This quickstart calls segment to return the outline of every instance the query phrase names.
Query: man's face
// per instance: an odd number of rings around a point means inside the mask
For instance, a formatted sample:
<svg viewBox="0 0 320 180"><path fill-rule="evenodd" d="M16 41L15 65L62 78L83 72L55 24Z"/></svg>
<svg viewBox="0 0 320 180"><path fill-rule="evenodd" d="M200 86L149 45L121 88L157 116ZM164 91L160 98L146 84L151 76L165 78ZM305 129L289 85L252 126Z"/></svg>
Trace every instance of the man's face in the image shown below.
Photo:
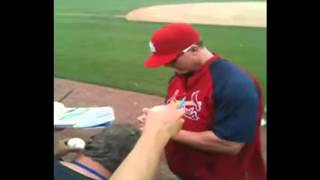
<svg viewBox="0 0 320 180"><path fill-rule="evenodd" d="M191 72L194 71L200 62L199 55L199 47L195 45L192 45L187 51L183 52L176 57L175 59L165 66L166 67L172 68L177 74L186 74Z"/></svg>

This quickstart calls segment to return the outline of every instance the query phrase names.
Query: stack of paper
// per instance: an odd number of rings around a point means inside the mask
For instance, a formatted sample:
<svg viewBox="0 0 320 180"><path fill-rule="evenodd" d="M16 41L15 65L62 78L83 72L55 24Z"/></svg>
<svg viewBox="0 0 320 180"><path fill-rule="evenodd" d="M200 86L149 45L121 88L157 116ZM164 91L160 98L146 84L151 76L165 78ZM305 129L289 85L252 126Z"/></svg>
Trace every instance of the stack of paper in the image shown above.
<svg viewBox="0 0 320 180"><path fill-rule="evenodd" d="M58 128L89 128L106 127L110 126L112 122L115 118L114 116L114 112L112 107L77 107L79 108L72 107L66 108L63 104L56 102L54 102L54 126Z"/></svg>

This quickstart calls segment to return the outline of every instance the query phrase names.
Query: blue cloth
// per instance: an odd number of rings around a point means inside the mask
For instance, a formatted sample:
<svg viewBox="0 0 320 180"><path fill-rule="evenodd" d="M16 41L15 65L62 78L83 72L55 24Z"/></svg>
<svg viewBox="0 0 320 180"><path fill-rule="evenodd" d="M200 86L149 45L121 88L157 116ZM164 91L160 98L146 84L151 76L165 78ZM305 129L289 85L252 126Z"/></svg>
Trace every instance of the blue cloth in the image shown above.
<svg viewBox="0 0 320 180"><path fill-rule="evenodd" d="M210 71L212 76L214 92L213 95L215 112L214 117L213 132L220 138L226 140L237 142L249 143L254 140L258 117L259 99L259 91L256 87L252 78L241 69L240 67L225 60L218 60L210 65Z"/></svg>

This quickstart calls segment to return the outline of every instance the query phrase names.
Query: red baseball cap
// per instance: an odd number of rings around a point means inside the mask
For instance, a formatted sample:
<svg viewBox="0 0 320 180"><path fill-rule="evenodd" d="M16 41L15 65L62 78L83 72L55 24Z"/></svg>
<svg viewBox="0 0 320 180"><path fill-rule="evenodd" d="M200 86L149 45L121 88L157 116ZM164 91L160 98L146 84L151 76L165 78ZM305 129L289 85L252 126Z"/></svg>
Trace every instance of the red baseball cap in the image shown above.
<svg viewBox="0 0 320 180"><path fill-rule="evenodd" d="M177 57L182 51L200 40L200 35L190 24L182 23L172 23L166 25L155 31L149 43L149 46L152 53L150 57L145 61L144 66L149 67L158 67L169 63Z"/></svg>

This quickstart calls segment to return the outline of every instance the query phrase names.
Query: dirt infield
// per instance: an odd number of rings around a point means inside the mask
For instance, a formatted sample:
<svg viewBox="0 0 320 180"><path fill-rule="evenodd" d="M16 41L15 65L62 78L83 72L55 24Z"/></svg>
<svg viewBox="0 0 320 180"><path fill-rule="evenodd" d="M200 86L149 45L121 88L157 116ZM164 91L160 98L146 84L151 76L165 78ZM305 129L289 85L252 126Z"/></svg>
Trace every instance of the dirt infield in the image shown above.
<svg viewBox="0 0 320 180"><path fill-rule="evenodd" d="M71 90L74 90L68 97L63 100L63 102L67 107L76 106L111 106L115 109L116 122L122 122L135 123L133 117L137 117L141 112L142 107L148 107L156 105L163 104L164 100L162 97L148 95L144 94L110 88L106 87L83 83L67 80L59 79L55 79L54 99L56 100L60 99Z"/></svg>
<svg viewBox="0 0 320 180"><path fill-rule="evenodd" d="M127 14L127 20L132 21L138 21L161 22L182 22L198 24L207 24L240 26L257 27L266 27L266 2L222 2L220 3L194 3L171 5L163 5L147 7L137 9L133 10Z"/></svg>

